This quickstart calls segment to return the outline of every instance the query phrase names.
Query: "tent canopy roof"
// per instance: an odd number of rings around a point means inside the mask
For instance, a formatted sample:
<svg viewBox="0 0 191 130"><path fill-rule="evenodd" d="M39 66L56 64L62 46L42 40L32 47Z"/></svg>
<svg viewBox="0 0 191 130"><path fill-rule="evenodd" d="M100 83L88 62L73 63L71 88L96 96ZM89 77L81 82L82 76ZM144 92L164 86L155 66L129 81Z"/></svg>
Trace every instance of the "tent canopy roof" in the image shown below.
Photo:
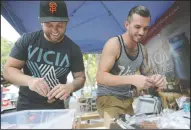
<svg viewBox="0 0 191 130"><path fill-rule="evenodd" d="M83 53L92 53L101 52L106 41L110 38L117 35L121 34L126 31L125 26L124 28L124 23L131 8L138 5L142 5L146 7L150 10L151 16L151 25L153 25L158 18L175 2L173 1L66 1L70 18L67 28L66 34L75 42L79 45ZM39 12L39 1L2 1L2 16L6 19L21 36L24 33L36 31L42 29L38 20Z"/></svg>

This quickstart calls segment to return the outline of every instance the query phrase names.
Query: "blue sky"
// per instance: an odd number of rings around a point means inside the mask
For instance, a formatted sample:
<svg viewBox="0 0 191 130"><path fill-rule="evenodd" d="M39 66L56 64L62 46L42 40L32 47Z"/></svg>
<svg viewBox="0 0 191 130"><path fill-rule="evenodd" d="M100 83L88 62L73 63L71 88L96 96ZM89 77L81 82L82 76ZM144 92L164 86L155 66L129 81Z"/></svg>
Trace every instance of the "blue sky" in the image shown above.
<svg viewBox="0 0 191 130"><path fill-rule="evenodd" d="M1 15L1 37L5 38L10 41L14 43L20 36L13 27L9 24L5 18Z"/></svg>

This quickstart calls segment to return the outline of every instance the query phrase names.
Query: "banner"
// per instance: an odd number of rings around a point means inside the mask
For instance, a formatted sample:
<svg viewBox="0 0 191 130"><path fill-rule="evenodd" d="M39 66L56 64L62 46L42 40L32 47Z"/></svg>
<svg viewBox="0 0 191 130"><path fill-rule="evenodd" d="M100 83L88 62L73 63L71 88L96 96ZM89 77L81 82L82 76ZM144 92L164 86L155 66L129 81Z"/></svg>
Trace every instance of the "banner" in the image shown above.
<svg viewBox="0 0 191 130"><path fill-rule="evenodd" d="M174 23L172 22L178 18L176 17L180 17L184 15L190 15L190 1L175 1L169 9L157 20L156 21L149 29L148 33L144 40L143 39L142 44L146 44L149 40L155 36L164 28L168 25Z"/></svg>
<svg viewBox="0 0 191 130"><path fill-rule="evenodd" d="M179 93L186 92L190 92L190 8L189 1L176 1L170 9L151 27L147 40L149 39L149 41L144 45L147 49L148 53L149 65L151 69L152 67L152 74L161 74L166 76L167 80L168 83L166 87L163 91L166 92L175 92ZM151 39L151 36L155 36L153 37Z"/></svg>

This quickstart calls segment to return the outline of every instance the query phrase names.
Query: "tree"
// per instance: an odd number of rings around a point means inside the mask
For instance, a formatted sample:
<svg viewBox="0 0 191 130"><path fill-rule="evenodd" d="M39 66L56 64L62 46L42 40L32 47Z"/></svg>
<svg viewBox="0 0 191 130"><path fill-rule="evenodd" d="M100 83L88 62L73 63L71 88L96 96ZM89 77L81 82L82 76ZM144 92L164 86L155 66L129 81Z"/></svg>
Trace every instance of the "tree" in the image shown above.
<svg viewBox="0 0 191 130"><path fill-rule="evenodd" d="M91 91L93 90L91 89L95 89L92 87L95 87L96 83L96 76L98 65L97 58L98 54L83 54L83 57L85 69L86 81L85 86L90 86Z"/></svg>
<svg viewBox="0 0 191 130"><path fill-rule="evenodd" d="M1 69L3 69L3 65L5 64L7 60L12 47L13 47L13 43L2 37L1 38Z"/></svg>
<svg viewBox="0 0 191 130"><path fill-rule="evenodd" d="M13 47L13 43L2 37L1 38L1 85L2 83L4 87L11 85L10 84L8 81L4 80L3 75L2 77L3 67L7 60L12 47Z"/></svg>

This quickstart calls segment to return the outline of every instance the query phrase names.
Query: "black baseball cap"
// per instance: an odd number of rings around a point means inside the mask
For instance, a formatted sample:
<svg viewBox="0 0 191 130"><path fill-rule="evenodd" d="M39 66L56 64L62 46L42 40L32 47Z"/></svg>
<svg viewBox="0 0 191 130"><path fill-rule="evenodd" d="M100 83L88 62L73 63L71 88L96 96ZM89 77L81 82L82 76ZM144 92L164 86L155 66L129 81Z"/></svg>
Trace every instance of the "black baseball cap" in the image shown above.
<svg viewBox="0 0 191 130"><path fill-rule="evenodd" d="M67 21L69 20L67 8L66 3L63 1L40 1L40 13L39 20L41 23L46 22L54 22L63 21Z"/></svg>

